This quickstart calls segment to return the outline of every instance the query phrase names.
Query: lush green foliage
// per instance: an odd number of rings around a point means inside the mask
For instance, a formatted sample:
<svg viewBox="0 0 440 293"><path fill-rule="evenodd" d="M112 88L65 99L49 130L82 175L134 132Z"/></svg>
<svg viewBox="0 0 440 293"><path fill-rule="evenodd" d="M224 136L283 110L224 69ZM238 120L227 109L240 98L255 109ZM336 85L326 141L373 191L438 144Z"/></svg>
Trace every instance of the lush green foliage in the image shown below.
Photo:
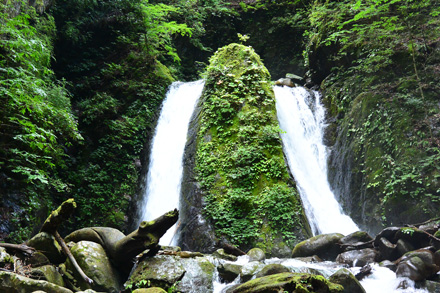
<svg viewBox="0 0 440 293"><path fill-rule="evenodd" d="M212 57L207 72L207 80L202 98L202 114L200 120L200 129L198 133L198 147L196 160L197 176L205 193L207 205L205 211L207 216L213 220L218 235L225 236L235 244L244 246L258 245L269 251L274 244L274 238L283 236L284 240L294 242L303 225L302 211L296 190L292 187L284 160L276 117L274 96L271 86L269 73L251 48L236 44L222 48Z"/></svg>
<svg viewBox="0 0 440 293"><path fill-rule="evenodd" d="M322 74L315 74L315 81L319 82L325 77L323 84L326 89L326 98L332 113L340 118L341 131L338 138L339 144L349 148L341 152L353 152L353 171L352 193L359 204L349 208L361 223L363 214L368 213L370 217L380 219L384 225L396 224L400 221L419 221L436 214L440 194L439 175L439 133L437 125L439 117L438 101L439 91L438 64L440 55L436 49L440 35L438 30L440 6L438 1L407 1L403 0L385 1L316 2L310 12L311 27L306 34L309 41L305 55L309 60L309 66Z"/></svg>
<svg viewBox="0 0 440 293"><path fill-rule="evenodd" d="M60 32L60 38L57 44L59 74L72 83L71 91L74 95L74 107L78 112L80 129L86 141L83 145L75 147L72 153L71 172L68 177L76 185L73 194L80 208L76 218L83 225L95 225L127 228L128 220L136 221L134 216L128 219L129 204L138 191L141 166L146 156L144 151L148 149L148 139L152 136L155 118L167 87L173 79L167 67L161 64L158 59L168 60L168 56L179 61L171 42L173 34L186 35L191 33L186 26L169 20L169 14L177 13L177 9L163 4L150 4L145 1L104 1L85 4L81 1L58 1L54 13Z"/></svg>
<svg viewBox="0 0 440 293"><path fill-rule="evenodd" d="M64 83L56 80L53 72L50 68L52 55L52 41L55 31L53 17L38 17L33 7L27 7L23 1L21 10L17 12L13 4L9 2L0 4L0 50L1 54L0 65L0 97L1 101L0 114L0 134L2 138L0 142L1 192L2 203L8 200L11 193L21 193L21 198L17 200L27 207L26 216L22 215L18 209L11 217L16 223L16 228L23 227L17 231L17 239L30 232L31 224L37 210L50 204L49 191L64 192L69 190L68 182L63 180L59 173L66 170L65 149L74 142L82 139L77 130L77 125L70 108L70 98L65 89Z"/></svg>

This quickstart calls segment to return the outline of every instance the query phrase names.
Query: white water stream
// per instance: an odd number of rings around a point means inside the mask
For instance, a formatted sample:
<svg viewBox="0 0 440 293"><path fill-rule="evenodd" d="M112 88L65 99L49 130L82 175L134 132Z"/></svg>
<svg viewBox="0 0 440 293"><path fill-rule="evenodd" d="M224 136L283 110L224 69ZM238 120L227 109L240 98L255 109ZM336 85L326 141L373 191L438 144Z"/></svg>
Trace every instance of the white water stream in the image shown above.
<svg viewBox="0 0 440 293"><path fill-rule="evenodd" d="M174 82L170 87L163 104L160 116L153 140L150 156L149 170L147 176L146 190L143 199L141 217L140 221L148 220L152 220L171 210L178 207L179 202L183 169L182 161L187 137L188 125L196 104L202 92L204 84L203 80L185 83L181 82ZM171 227L167 232L160 240L160 244L165 245L172 245L175 232L175 228Z"/></svg>
<svg viewBox="0 0 440 293"><path fill-rule="evenodd" d="M301 197L305 211L314 235L337 232L346 235L359 230L351 218L343 213L330 188L327 178L327 150L323 142L325 110L321 103L317 92L311 92L302 87L293 88L275 86L274 90L276 99L277 116L283 133L281 135L284 147L284 151Z"/></svg>

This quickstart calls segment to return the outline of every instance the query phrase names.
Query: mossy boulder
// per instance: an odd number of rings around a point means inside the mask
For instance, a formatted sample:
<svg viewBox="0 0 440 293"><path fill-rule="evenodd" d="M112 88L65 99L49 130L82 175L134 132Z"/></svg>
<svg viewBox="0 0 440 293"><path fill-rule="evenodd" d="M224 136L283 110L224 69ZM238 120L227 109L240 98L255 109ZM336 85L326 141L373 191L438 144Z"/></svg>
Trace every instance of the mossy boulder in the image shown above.
<svg viewBox="0 0 440 293"><path fill-rule="evenodd" d="M49 282L41 280L36 280L19 275L9 272L0 271L0 292L19 293L29 293L34 292L39 290L48 293L73 293L71 290Z"/></svg>
<svg viewBox="0 0 440 293"><path fill-rule="evenodd" d="M60 274L55 266L51 265L46 265L38 267L32 269L31 271L31 275L37 279L42 279L54 284L58 285L62 287L66 287L66 285L61 274Z"/></svg>
<svg viewBox="0 0 440 293"><path fill-rule="evenodd" d="M193 174L189 172L199 184L202 204L193 202L192 206L204 206L204 215L213 226L217 237L225 237L227 241L243 250L247 250L253 247L260 247L268 256L274 256L284 249L278 249L279 243L287 242L291 244L310 236L310 230L302 208L294 182L291 178L285 163L280 136L280 130L276 115L275 100L269 73L258 56L252 48L237 44L231 44L218 50L212 57L206 72L206 79L204 91L199 101L199 110L197 121Z"/></svg>
<svg viewBox="0 0 440 293"><path fill-rule="evenodd" d="M255 279L247 282L231 290L232 293L269 292L302 292L306 293L311 292L343 292L343 287L340 285L334 284L325 279L324 277L316 275L296 273L281 273L279 274L271 275Z"/></svg>
<svg viewBox="0 0 440 293"><path fill-rule="evenodd" d="M72 254L86 275L93 280L93 284L91 285L85 282L73 267L69 259L65 263L68 271L72 272L77 282L76 286L84 290L91 289L98 291L111 292L119 292L122 286L120 277L117 271L112 265L103 247L98 243L87 241L81 241L77 243L74 243L70 248Z"/></svg>
<svg viewBox="0 0 440 293"><path fill-rule="evenodd" d="M58 264L62 262L66 259L65 255L63 254L60 246L53 236L51 234L44 232L40 232L29 240L26 245L33 247L38 251L42 253L49 259L51 263Z"/></svg>
<svg viewBox="0 0 440 293"><path fill-rule="evenodd" d="M406 253L403 257L398 260L396 274L399 277L407 277L412 280L417 281L421 281L433 276L440 270L440 260L438 256L431 251L427 249L421 249L419 250L413 251Z"/></svg>
<svg viewBox="0 0 440 293"><path fill-rule="evenodd" d="M157 255L157 256L146 258L139 262L132 272L127 284L135 285L141 282L148 282L149 285L163 288L167 290L173 287L178 291L183 293L188 292L213 292L212 283L215 267L208 259L204 257L182 258L177 256L165 255Z"/></svg>
<svg viewBox="0 0 440 293"><path fill-rule="evenodd" d="M286 267L286 266L279 264L269 264L265 266L256 274L256 278L258 278L270 275L288 272L290 272L289 268Z"/></svg>
<svg viewBox="0 0 440 293"><path fill-rule="evenodd" d="M240 275L242 269L242 265L235 264L231 263L224 263L217 268L219 275L221 279L227 282L231 282L235 279Z"/></svg>
<svg viewBox="0 0 440 293"><path fill-rule="evenodd" d="M339 244L340 240L345 236L339 233L331 233L329 234L324 234L318 235L306 240L301 242L296 245L292 252L292 257L304 257L316 255L324 260L335 260L338 254L342 252L342 250Z"/></svg>
<svg viewBox="0 0 440 293"><path fill-rule="evenodd" d="M267 258L263 250L259 248L253 248L247 252L247 254L249 257L249 261L261 261Z"/></svg>
<svg viewBox="0 0 440 293"><path fill-rule="evenodd" d="M342 268L330 276L329 280L330 282L342 285L344 288L343 292L346 293L363 293L367 292L365 290L353 274L348 270L344 268Z"/></svg>

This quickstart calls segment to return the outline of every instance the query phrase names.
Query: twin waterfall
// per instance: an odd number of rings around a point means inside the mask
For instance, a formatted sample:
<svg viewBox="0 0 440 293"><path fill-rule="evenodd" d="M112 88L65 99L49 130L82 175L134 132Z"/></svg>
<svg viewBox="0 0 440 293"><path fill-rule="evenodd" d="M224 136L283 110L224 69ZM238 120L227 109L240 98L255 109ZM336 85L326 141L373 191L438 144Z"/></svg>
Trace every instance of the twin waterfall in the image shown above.
<svg viewBox="0 0 440 293"><path fill-rule="evenodd" d="M349 216L344 215L330 188L327 178L327 150L323 142L325 110L320 101L318 92L311 92L302 87L291 88L287 87L274 87L278 120L283 133L281 134L284 152L301 197L305 211L314 235L338 232L345 235L360 230Z"/></svg>
<svg viewBox="0 0 440 293"><path fill-rule="evenodd" d="M187 137L188 125L197 102L202 93L204 82L203 80L187 83L179 82L174 82L170 88L163 103L161 112L156 129L150 153L150 160L145 193L143 196L142 208L140 222L146 220L152 220L173 209L178 208L183 170L182 160ZM172 227L167 232L160 240L160 244L165 245L171 245L175 243L176 239L174 236L176 228Z"/></svg>
<svg viewBox="0 0 440 293"><path fill-rule="evenodd" d="M341 209L330 189L327 179L326 160L326 149L322 142L325 110L320 103L318 93L312 93L303 88L274 87L277 103L276 105L280 127L283 131L282 136L284 150L301 196L304 208L314 234L338 232L346 235L359 229L352 220L341 212ZM176 82L172 84L165 99L152 144L149 168L145 192L142 205L143 209L140 221L154 219L162 214L179 206L180 190L183 169L182 162L190 118L203 89L204 81L197 81L188 83ZM161 245L175 244L176 237L174 237L175 229L171 228L161 239Z"/></svg>

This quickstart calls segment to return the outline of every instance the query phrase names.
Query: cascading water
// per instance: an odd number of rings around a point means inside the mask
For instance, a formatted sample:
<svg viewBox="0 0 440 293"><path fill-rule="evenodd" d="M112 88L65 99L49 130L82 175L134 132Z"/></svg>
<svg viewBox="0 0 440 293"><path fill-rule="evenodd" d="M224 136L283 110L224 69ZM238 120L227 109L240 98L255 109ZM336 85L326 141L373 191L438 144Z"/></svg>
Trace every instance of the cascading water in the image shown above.
<svg viewBox="0 0 440 293"><path fill-rule="evenodd" d="M186 83L180 82L175 82L171 85L164 101L152 145L145 193L143 196L142 209L140 221L148 220L152 220L173 209L178 207L180 195L182 172L183 171L182 160L187 137L188 125L196 104L202 92L204 85L204 80ZM170 228L164 236L160 239L160 243L164 245L169 245L173 244L173 237L175 232L175 228Z"/></svg>
<svg viewBox="0 0 440 293"><path fill-rule="evenodd" d="M278 120L283 131L281 135L283 141L284 151L291 171L296 181L306 214L314 234L339 232L345 235L359 230L350 217L344 215L330 188L327 178L327 151L323 141L325 110L320 102L318 93L309 91L301 87L289 88L291 87L274 87Z"/></svg>

